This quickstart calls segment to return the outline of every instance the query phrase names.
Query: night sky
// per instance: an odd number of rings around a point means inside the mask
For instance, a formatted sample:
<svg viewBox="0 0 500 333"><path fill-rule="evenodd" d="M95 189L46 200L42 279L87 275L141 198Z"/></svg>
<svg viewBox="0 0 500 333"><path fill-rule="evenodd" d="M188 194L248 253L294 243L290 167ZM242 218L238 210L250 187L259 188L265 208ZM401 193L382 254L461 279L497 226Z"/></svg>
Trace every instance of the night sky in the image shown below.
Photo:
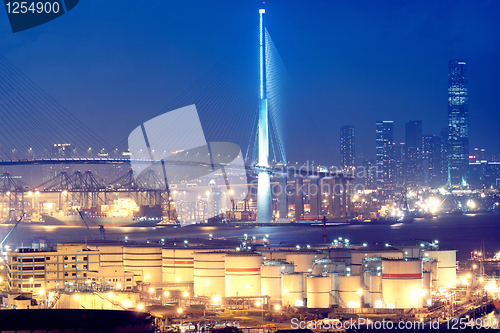
<svg viewBox="0 0 500 333"><path fill-rule="evenodd" d="M395 120L396 139L401 142L404 137L404 122L416 119L423 120L423 134L438 134L447 121L447 69L449 59L465 59L468 64L469 110L470 120L470 146L485 148L489 154L500 154L498 143L500 83L500 1L313 1L271 0L266 3L268 30L290 74L293 91L285 125L288 158L290 162L312 160L322 163L339 163L339 126L350 123L356 127L357 149L367 157L375 157L375 120ZM88 1L82 0L72 11L53 21L26 31L12 34L5 11L0 14L0 53L56 100L113 145L123 140L136 127L156 114L234 50L248 47L250 38L258 25L258 11L262 1ZM245 72L259 69L257 63L254 68L241 68Z"/></svg>

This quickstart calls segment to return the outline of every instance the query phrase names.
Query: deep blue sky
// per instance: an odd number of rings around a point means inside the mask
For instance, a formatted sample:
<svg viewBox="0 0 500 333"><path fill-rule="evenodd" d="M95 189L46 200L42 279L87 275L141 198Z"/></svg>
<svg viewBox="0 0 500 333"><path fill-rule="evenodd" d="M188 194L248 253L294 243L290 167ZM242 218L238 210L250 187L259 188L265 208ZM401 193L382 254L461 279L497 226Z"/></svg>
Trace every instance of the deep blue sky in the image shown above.
<svg viewBox="0 0 500 333"><path fill-rule="evenodd" d="M375 120L394 120L397 140L403 140L404 123L411 119L423 119L424 133L438 134L447 121L447 64L450 59L461 58L468 62L470 130L471 147L485 147L489 153L500 154L498 146L500 70L500 1L319 1L271 0L266 3L267 13L267 27L297 89L293 96L297 100L289 110L286 124L289 161L296 162L308 159L323 163L338 163L339 126L346 124L356 125L358 147L367 156L374 156ZM71 12L49 23L12 35L5 11L0 14L1 53L49 94L112 144L119 142L134 128L157 113L234 50L248 45L248 40L258 23L258 10L262 1L96 1L82 0Z"/></svg>

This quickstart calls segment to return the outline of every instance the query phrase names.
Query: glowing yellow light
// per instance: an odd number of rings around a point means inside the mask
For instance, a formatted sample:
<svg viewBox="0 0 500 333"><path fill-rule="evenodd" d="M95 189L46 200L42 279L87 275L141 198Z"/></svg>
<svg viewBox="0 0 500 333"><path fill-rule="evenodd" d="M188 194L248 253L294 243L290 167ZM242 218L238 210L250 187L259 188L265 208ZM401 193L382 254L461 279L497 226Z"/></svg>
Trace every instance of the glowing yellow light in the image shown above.
<svg viewBox="0 0 500 333"><path fill-rule="evenodd" d="M183 296L186 297L190 296L189 295L189 294L186 290L184 293L183 291Z"/></svg>
<svg viewBox="0 0 500 333"><path fill-rule="evenodd" d="M169 292L167 291L165 291L164 294L164 296L168 297L169 296Z"/></svg>
<svg viewBox="0 0 500 333"><path fill-rule="evenodd" d="M280 305L278 304L277 303L274 307L275 310L280 310Z"/></svg>
<svg viewBox="0 0 500 333"><path fill-rule="evenodd" d="M45 294L44 293L44 290L42 289L40 289L38 293L41 295Z"/></svg>
<svg viewBox="0 0 500 333"><path fill-rule="evenodd" d="M360 288L358 291L359 296L360 295L364 294L363 293L363 292Z"/></svg>
<svg viewBox="0 0 500 333"><path fill-rule="evenodd" d="M213 295L212 302L217 303L220 301L220 297L216 295L214 297Z"/></svg>
<svg viewBox="0 0 500 333"><path fill-rule="evenodd" d="M150 288L149 291L151 293L153 293L155 291L154 288Z"/></svg>
<svg viewBox="0 0 500 333"><path fill-rule="evenodd" d="M75 294L74 297L75 300L78 300L79 299L79 295L77 294Z"/></svg>
<svg viewBox="0 0 500 333"><path fill-rule="evenodd" d="M283 289L282 292L284 294L288 292L288 290L287 289Z"/></svg>
<svg viewBox="0 0 500 333"><path fill-rule="evenodd" d="M178 282L182 281L181 280L180 277L177 277L176 280Z"/></svg>
<svg viewBox="0 0 500 333"><path fill-rule="evenodd" d="M139 310L143 310L144 308L144 304L141 303L137 305L137 307Z"/></svg>
<svg viewBox="0 0 500 333"><path fill-rule="evenodd" d="M256 303L256 306L260 306L261 304L261 302L260 301L256 301L255 305Z"/></svg>
<svg viewBox="0 0 500 333"><path fill-rule="evenodd" d="M183 312L183 309L182 308L178 308L177 311L179 314Z"/></svg>
<svg viewBox="0 0 500 333"><path fill-rule="evenodd" d="M116 287L119 289L123 288L122 287L122 286L119 282Z"/></svg>

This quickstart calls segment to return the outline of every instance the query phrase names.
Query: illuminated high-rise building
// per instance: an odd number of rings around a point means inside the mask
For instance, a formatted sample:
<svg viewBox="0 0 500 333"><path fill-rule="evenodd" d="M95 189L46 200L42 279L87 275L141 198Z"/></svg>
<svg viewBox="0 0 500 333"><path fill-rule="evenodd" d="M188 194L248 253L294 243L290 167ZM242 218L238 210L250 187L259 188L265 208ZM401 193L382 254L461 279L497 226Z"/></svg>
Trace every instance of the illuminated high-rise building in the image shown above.
<svg viewBox="0 0 500 333"><path fill-rule="evenodd" d="M405 143L406 151L405 162L406 180L405 184L412 186L422 183L423 179L422 150L422 120L411 120L405 124Z"/></svg>
<svg viewBox="0 0 500 333"><path fill-rule="evenodd" d="M355 131L354 126L349 125L345 125L340 127L340 149L341 167L345 170L353 170L355 166Z"/></svg>
<svg viewBox="0 0 500 333"><path fill-rule="evenodd" d="M448 145L447 149L448 161L448 184L451 186L463 186L467 184L466 175L468 161L469 147L469 124L468 103L467 80L467 71L466 62L462 60L449 60L448 87Z"/></svg>
<svg viewBox="0 0 500 333"><path fill-rule="evenodd" d="M422 139L423 143L423 147L422 156L423 161L424 183L433 187L437 187L443 185L442 180L441 173L442 169L441 164L441 140L440 136L432 135L423 135Z"/></svg>
<svg viewBox="0 0 500 333"><path fill-rule="evenodd" d="M393 129L393 121L378 121L376 124L376 161L378 177L377 178L377 187L381 188L393 185L394 175L394 164Z"/></svg>

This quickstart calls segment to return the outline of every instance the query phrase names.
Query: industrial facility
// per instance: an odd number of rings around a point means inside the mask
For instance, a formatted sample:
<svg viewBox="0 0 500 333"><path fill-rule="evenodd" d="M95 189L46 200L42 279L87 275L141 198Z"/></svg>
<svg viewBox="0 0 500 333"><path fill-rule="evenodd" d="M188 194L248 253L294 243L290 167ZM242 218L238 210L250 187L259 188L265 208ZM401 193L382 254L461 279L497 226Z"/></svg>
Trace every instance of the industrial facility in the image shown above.
<svg viewBox="0 0 500 333"><path fill-rule="evenodd" d="M284 309L306 307L310 309L341 308L413 309L433 306L434 296L440 299L445 291L456 287L456 251L439 249L437 242L419 242L395 245L383 244L355 245L341 239L328 244L291 245L269 246L269 238L261 242L246 236L237 240L214 239L173 241L143 244L139 243L97 240L81 244L61 244L54 248L43 250L20 249L15 252L7 252L6 262L8 285L11 293L31 293L55 298L57 293L80 293L91 290L103 292L148 294L149 298L166 303L178 297L189 303L218 304L227 308L242 309L256 308L256 304L268 308L278 306ZM143 297L129 297L126 308L136 308ZM45 299L46 304L57 308L55 300ZM85 308L93 308L90 303Z"/></svg>

